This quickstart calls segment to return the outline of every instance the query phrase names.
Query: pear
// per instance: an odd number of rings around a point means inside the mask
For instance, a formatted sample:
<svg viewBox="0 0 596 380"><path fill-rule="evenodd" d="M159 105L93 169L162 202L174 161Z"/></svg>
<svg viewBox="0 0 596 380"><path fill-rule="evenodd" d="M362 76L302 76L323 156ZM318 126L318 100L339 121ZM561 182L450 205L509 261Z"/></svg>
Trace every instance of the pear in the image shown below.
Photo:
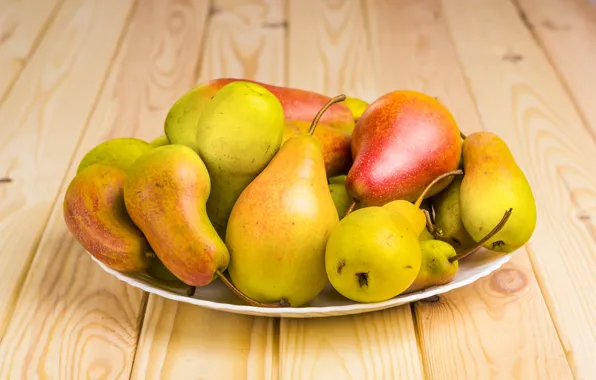
<svg viewBox="0 0 596 380"><path fill-rule="evenodd" d="M345 175L338 175L340 176L335 176L328 179L330 192L336 208L337 210L339 219L342 219L346 214L351 204L351 200L347 194L345 187Z"/></svg>
<svg viewBox="0 0 596 380"><path fill-rule="evenodd" d="M164 125L165 133L172 144L187 145L197 152L197 123L201 114L211 98L221 89L230 83L240 81L253 83L263 87L276 96L283 108L285 120L290 122L299 121L310 123L318 112L330 99L327 95L301 89L278 86L246 79L228 78L216 78L194 87L181 96L172 106L168 112ZM322 118L321 123L351 133L354 127L354 118L352 113L346 105L339 103L331 107Z"/></svg>
<svg viewBox="0 0 596 380"><path fill-rule="evenodd" d="M233 206L243 190L267 165L280 148L284 131L284 113L279 100L270 92L260 85L251 82L237 81L226 85L216 93L203 110L197 125L197 146L199 154L206 166L211 180L212 191L207 203L207 213L214 226L223 239L228 219Z"/></svg>
<svg viewBox="0 0 596 380"><path fill-rule="evenodd" d="M211 189L208 171L197 153L184 145L166 145L153 149L142 156L131 166L124 187L124 197L126 208L132 220L144 234L155 253L168 270L184 283L191 286L203 286L210 283L228 267L230 253L207 217L206 204Z"/></svg>
<svg viewBox="0 0 596 380"><path fill-rule="evenodd" d="M325 163L326 172L328 177L332 177L347 174L352 163L351 150L351 135L346 131L327 124L319 123L313 135L318 140L321 145ZM284 133L283 142L287 141L290 137L298 133L309 131L310 123L298 120L290 120L286 122Z"/></svg>
<svg viewBox="0 0 596 380"><path fill-rule="evenodd" d="M435 239L435 237L429 232L427 228L424 228L420 234L418 239L420 240L418 241L422 241Z"/></svg>
<svg viewBox="0 0 596 380"><path fill-rule="evenodd" d="M461 154L462 143L457 123L447 108L435 98L419 92L402 90L391 92L382 96L369 105L356 123L352 136L352 149L353 163L347 176L346 185L349 196L364 206L381 206L391 201L401 199L413 202L422 192L425 187L437 176L457 169ZM430 197L445 188L452 179L446 177L426 195Z"/></svg>
<svg viewBox="0 0 596 380"><path fill-rule="evenodd" d="M337 175L339 176L334 176L329 178L328 180L329 184L340 184L345 185L346 177L346 175Z"/></svg>
<svg viewBox="0 0 596 380"><path fill-rule="evenodd" d="M147 274L158 280L162 281L166 283L181 284L182 282L171 272L167 268L161 261L157 256L151 263L147 270Z"/></svg>
<svg viewBox="0 0 596 380"><path fill-rule="evenodd" d="M464 227L461 216L460 207L460 189L462 178L457 176L442 192L432 197L433 208L435 213L434 227L440 231L441 240L446 241L454 247L458 249L466 249L474 245L475 242Z"/></svg>
<svg viewBox="0 0 596 380"><path fill-rule="evenodd" d="M512 214L512 209L506 211L497 225L485 236L478 242L464 251L456 252L455 248L445 241L433 239L427 239L420 241L420 247L422 258L420 270L414 281L405 293L413 292L425 289L434 286L444 285L452 281L458 272L459 268L459 262L475 251L485 242L489 240L504 227Z"/></svg>
<svg viewBox="0 0 596 380"><path fill-rule="evenodd" d="M326 272L332 286L345 297L356 302L379 302L388 300L404 292L414 281L420 269L422 257L417 236L405 218L398 222L386 207L371 206L353 211L348 215L333 229L326 246L325 261Z"/></svg>
<svg viewBox="0 0 596 380"><path fill-rule="evenodd" d="M416 236L420 236L423 232L427 232L425 226L431 227L433 233L434 231L430 213L427 209L422 209L422 204L428 192L433 191L433 187L442 181L447 177L464 174L461 170L456 170L438 176L427 185L414 203L404 200L396 200L389 202L382 206L389 211L393 217L405 218L409 223L415 232Z"/></svg>
<svg viewBox="0 0 596 380"><path fill-rule="evenodd" d="M513 215L505 227L491 239L485 242L484 247L491 250L505 253L509 253L523 246L531 237L535 228L537 215L535 200L532 190L523 172L519 167L507 145L500 137L490 132L477 132L468 136L463 142L463 158L465 175L460 186L460 207L462 223L469 234L476 241L481 239L507 209L513 209Z"/></svg>
<svg viewBox="0 0 596 380"><path fill-rule="evenodd" d="M172 105L167 114L164 123L164 132L171 144L184 145L189 147L195 151L198 151L197 130L197 123L201 114L211 98L220 90L223 85L215 86L210 83L204 83L194 87L185 93Z"/></svg>
<svg viewBox="0 0 596 380"><path fill-rule="evenodd" d="M347 97L344 103L349 108L353 115L355 120L356 120L361 117L361 116L369 105L367 102L359 98L353 97Z"/></svg>
<svg viewBox="0 0 596 380"><path fill-rule="evenodd" d="M422 233L426 226L426 220L425 215L421 209L414 204L408 201L402 200L393 201L381 206L390 211L393 216L400 215L406 218L412 227L417 236L418 236Z"/></svg>
<svg viewBox="0 0 596 380"><path fill-rule="evenodd" d="M346 214L348 209L350 208L351 200L347 194L345 187L345 185L341 184L334 183L328 185L334 203L339 217L341 220Z"/></svg>
<svg viewBox="0 0 596 380"><path fill-rule="evenodd" d="M170 142L167 137L166 135L161 135L152 140L149 144L150 146L154 148L170 144Z"/></svg>
<svg viewBox="0 0 596 380"><path fill-rule="evenodd" d="M127 175L124 169L116 165L105 163L96 163L87 167L75 175L66 190L63 202L63 216L68 230L89 253L109 268L122 272L141 272L147 269L154 255L148 242L141 232L130 218L126 211L123 194L123 189Z"/></svg>
<svg viewBox="0 0 596 380"><path fill-rule="evenodd" d="M432 286L437 286L446 284L452 281L456 275L459 269L459 265L457 260L453 261L448 260L457 256L456 250L449 244L443 241L434 239L420 241L420 248L422 256L422 264L419 273L414 281L405 293L412 292L425 289Z"/></svg>
<svg viewBox="0 0 596 380"><path fill-rule="evenodd" d="M233 208L228 222L225 242L230 251L231 259L228 271L235 287L250 298L262 302L273 302L279 300L294 307L305 305L317 296L323 289L327 282L324 259L326 242L332 229L340 220L329 190L321 145L312 135L321 116L329 106L344 99L343 95L331 99L319 112L313 121L309 132L296 134L285 142L277 154L260 174L244 189Z"/></svg>
<svg viewBox="0 0 596 380"><path fill-rule="evenodd" d="M150 144L140 139L125 137L123 138L116 138L108 140L99 144L86 153L81 160L77 169L77 173L96 163L109 163L126 170L134 163L137 158L152 148Z"/></svg>

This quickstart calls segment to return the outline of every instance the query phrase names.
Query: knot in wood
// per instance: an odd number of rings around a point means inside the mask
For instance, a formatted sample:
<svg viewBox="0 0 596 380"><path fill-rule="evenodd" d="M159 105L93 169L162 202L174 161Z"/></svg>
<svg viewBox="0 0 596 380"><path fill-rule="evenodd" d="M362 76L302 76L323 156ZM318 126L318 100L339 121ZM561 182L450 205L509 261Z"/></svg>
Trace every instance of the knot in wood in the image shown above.
<svg viewBox="0 0 596 380"><path fill-rule="evenodd" d="M494 291L506 295L515 293L520 291L526 287L528 282L525 274L519 270L510 268L498 270L492 277L490 284L490 288Z"/></svg>

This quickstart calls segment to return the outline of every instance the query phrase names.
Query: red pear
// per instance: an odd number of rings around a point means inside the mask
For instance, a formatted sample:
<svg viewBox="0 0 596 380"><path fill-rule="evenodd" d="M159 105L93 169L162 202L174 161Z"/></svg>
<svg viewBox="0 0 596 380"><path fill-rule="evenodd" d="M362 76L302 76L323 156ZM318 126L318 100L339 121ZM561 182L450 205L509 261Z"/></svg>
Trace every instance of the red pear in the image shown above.
<svg viewBox="0 0 596 380"><path fill-rule="evenodd" d="M394 200L401 199L413 202L434 179L442 174L456 170L461 156L462 143L458 126L449 110L435 98L416 91L400 90L383 95L369 106L358 120L353 132L351 148L354 161L346 180L346 189L349 195L362 206L380 206ZM449 177L438 183L425 195L429 197L436 194L442 190L453 180Z"/></svg>

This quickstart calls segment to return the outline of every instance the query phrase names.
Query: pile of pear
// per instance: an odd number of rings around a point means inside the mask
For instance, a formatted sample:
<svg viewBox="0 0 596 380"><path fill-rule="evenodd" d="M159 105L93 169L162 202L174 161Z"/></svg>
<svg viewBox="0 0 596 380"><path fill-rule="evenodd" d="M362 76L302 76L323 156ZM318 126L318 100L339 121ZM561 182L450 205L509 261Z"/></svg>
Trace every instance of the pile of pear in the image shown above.
<svg viewBox="0 0 596 380"><path fill-rule="evenodd" d="M493 133L481 131L464 136L447 107L432 96L417 91L397 90L383 95L370 104L358 98L341 95L333 97L310 91L233 78L220 78L198 85L181 96L164 116L164 134L149 142L135 137L115 137L102 142L83 156L63 198L63 216L68 230L89 253L112 270L146 276L170 289L181 289L189 295L219 279L247 304L259 307L305 307L329 285L342 296L354 302L383 302L400 295L450 283L457 276L459 262L481 247L504 255L516 251L531 238L536 222L536 207L531 187L504 140Z"/></svg>

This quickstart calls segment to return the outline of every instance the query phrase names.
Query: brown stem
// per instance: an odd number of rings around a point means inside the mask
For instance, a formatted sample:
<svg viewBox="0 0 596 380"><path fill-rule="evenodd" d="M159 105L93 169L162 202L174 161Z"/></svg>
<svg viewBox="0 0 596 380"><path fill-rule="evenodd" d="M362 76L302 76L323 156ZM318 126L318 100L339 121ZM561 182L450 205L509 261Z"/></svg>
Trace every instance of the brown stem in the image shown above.
<svg viewBox="0 0 596 380"><path fill-rule="evenodd" d="M232 282L228 279L223 274L220 270L217 270L216 273L221 279L227 287L239 297L252 306L269 308L286 307L290 307L291 305L287 299L283 298L276 302L270 303L263 303L252 299L244 294L232 284Z"/></svg>
<svg viewBox="0 0 596 380"><path fill-rule="evenodd" d="M442 174L437 177L427 186L419 197L416 201L414 205L419 208L426 195L435 184L441 180L447 177L457 175L462 175L464 174L463 170L459 169L454 171L453 171Z"/></svg>
<svg viewBox="0 0 596 380"><path fill-rule="evenodd" d="M11 183L12 181L12 179L8 177L2 177L4 178L0 178L0 183Z"/></svg>
<svg viewBox="0 0 596 380"><path fill-rule="evenodd" d="M425 216L426 220L426 226L428 230L429 233L432 234L435 239L440 238L443 234L443 232L435 227L432 221L432 219L428 210L422 210Z"/></svg>
<svg viewBox="0 0 596 380"><path fill-rule="evenodd" d="M460 131L460 136L462 140L465 140L467 137L464 133Z"/></svg>
<svg viewBox="0 0 596 380"><path fill-rule="evenodd" d="M194 296L194 295L196 291L196 287L194 286L189 286L186 293L187 295L187 296L191 297Z"/></svg>
<svg viewBox="0 0 596 380"><path fill-rule="evenodd" d="M350 214L353 210L357 202L355 201L353 201L350 205L346 212L344 216L344 218Z"/></svg>
<svg viewBox="0 0 596 380"><path fill-rule="evenodd" d="M512 212L512 208L511 208L505 212L502 218L498 224L483 238L474 245L468 249L459 253L455 256L449 258L449 262L453 262L456 261L461 260L466 257L474 251L479 248L487 241L493 237L496 234L504 227Z"/></svg>
<svg viewBox="0 0 596 380"><path fill-rule="evenodd" d="M330 99L318 112L312 122L308 133L311 135L313 134L320 119L326 110L332 106L333 104L338 103L345 100L347 95L341 94Z"/></svg>

